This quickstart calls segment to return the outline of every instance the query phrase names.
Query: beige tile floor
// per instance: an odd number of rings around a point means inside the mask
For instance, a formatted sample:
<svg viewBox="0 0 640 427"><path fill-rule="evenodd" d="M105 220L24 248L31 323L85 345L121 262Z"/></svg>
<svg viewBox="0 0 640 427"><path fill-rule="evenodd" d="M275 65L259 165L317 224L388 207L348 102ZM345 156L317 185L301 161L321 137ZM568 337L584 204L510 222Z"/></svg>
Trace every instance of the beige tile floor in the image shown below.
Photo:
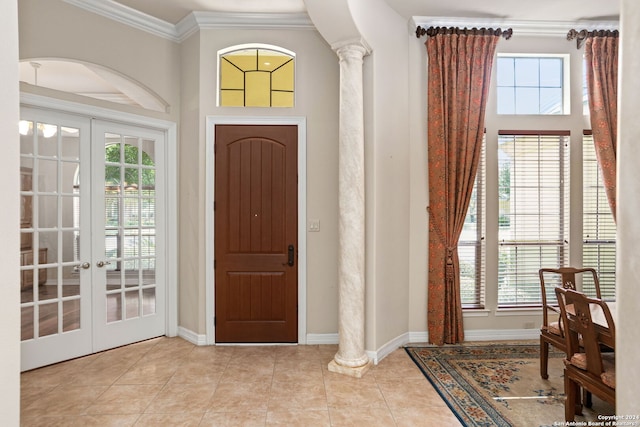
<svg viewBox="0 0 640 427"><path fill-rule="evenodd" d="M338 348L332 345L290 346L213 346L199 347L179 338L159 338L23 373L21 377L21 426L258 426L439 426L460 426L459 422L402 348L397 350L385 358L362 379L356 379L329 372L326 367Z"/></svg>

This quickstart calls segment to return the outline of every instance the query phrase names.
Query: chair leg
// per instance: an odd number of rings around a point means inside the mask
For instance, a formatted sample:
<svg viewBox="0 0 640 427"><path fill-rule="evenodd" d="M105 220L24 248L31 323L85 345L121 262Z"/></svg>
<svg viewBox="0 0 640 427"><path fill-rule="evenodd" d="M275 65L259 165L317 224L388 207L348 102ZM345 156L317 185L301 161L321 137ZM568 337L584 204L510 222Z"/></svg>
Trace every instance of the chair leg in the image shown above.
<svg viewBox="0 0 640 427"><path fill-rule="evenodd" d="M565 421L575 421L575 414L582 415L582 406L578 398L577 398L580 392L580 388L578 384L573 381L568 377L566 369L564 376L566 398L565 403Z"/></svg>
<svg viewBox="0 0 640 427"><path fill-rule="evenodd" d="M583 406L590 408L592 407L592 393L587 390L583 388L582 391L583 396L582 397Z"/></svg>
<svg viewBox="0 0 640 427"><path fill-rule="evenodd" d="M540 374L542 379L548 379L548 366L549 348L549 344L540 336Z"/></svg>

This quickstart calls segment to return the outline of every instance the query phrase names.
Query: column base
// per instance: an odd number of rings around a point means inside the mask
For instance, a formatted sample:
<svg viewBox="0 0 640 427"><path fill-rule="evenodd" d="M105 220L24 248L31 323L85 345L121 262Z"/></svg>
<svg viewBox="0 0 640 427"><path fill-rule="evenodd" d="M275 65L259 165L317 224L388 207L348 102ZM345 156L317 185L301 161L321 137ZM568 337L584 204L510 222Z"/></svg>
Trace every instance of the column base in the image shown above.
<svg viewBox="0 0 640 427"><path fill-rule="evenodd" d="M356 367L350 367L338 364L334 359L328 365L328 371L349 376L356 378L362 378L372 366L373 364L371 360L368 360L364 365Z"/></svg>

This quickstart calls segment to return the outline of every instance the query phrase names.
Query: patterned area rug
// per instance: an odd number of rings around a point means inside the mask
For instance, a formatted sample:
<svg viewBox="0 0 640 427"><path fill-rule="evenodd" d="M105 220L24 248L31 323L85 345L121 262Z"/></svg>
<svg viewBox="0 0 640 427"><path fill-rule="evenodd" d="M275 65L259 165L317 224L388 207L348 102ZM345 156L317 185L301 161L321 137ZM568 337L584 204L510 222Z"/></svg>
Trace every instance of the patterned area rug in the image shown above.
<svg viewBox="0 0 640 427"><path fill-rule="evenodd" d="M564 400L563 353L551 351L549 363L549 379L542 380L539 373L539 344L504 343L481 344L447 345L440 347L426 345L406 347L406 351L463 424L467 426L502 426L519 427L564 425ZM599 414L615 414L615 409L594 396L592 408L583 410L583 416L576 416L576 421L597 421Z"/></svg>

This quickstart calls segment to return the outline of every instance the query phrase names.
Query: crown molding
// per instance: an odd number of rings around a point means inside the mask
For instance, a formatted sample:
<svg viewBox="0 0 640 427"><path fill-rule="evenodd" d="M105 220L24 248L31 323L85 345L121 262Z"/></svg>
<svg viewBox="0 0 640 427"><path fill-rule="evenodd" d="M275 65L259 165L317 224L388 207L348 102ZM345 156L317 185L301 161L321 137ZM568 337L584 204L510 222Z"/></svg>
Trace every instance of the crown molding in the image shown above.
<svg viewBox="0 0 640 427"><path fill-rule="evenodd" d="M571 28L591 30L614 30L619 28L619 21L597 21L593 20L563 21L532 21L501 19L473 18L447 17L413 16L409 23L411 33L415 35L416 26L428 27L432 26L437 27L475 27L496 28L500 27L504 29L509 28L513 28L513 37L522 36L561 36L565 37Z"/></svg>
<svg viewBox="0 0 640 427"><path fill-rule="evenodd" d="M109 19L152 34L175 42L179 42L176 26L161 19L157 18L111 0L62 0L67 3L88 11L92 12Z"/></svg>
<svg viewBox="0 0 640 427"><path fill-rule="evenodd" d="M315 26L309 17L307 13L262 13L208 12L194 11L181 20L176 26L176 31L180 41L184 40L199 30L216 29L239 29L252 30L285 29L315 30Z"/></svg>
<svg viewBox="0 0 640 427"><path fill-rule="evenodd" d="M259 13L205 12L194 11L188 15L175 25L116 2L112 0L62 0L67 3L109 19L175 42L181 42L200 30L207 29L233 28L242 29L291 29L316 30L307 13Z"/></svg>

